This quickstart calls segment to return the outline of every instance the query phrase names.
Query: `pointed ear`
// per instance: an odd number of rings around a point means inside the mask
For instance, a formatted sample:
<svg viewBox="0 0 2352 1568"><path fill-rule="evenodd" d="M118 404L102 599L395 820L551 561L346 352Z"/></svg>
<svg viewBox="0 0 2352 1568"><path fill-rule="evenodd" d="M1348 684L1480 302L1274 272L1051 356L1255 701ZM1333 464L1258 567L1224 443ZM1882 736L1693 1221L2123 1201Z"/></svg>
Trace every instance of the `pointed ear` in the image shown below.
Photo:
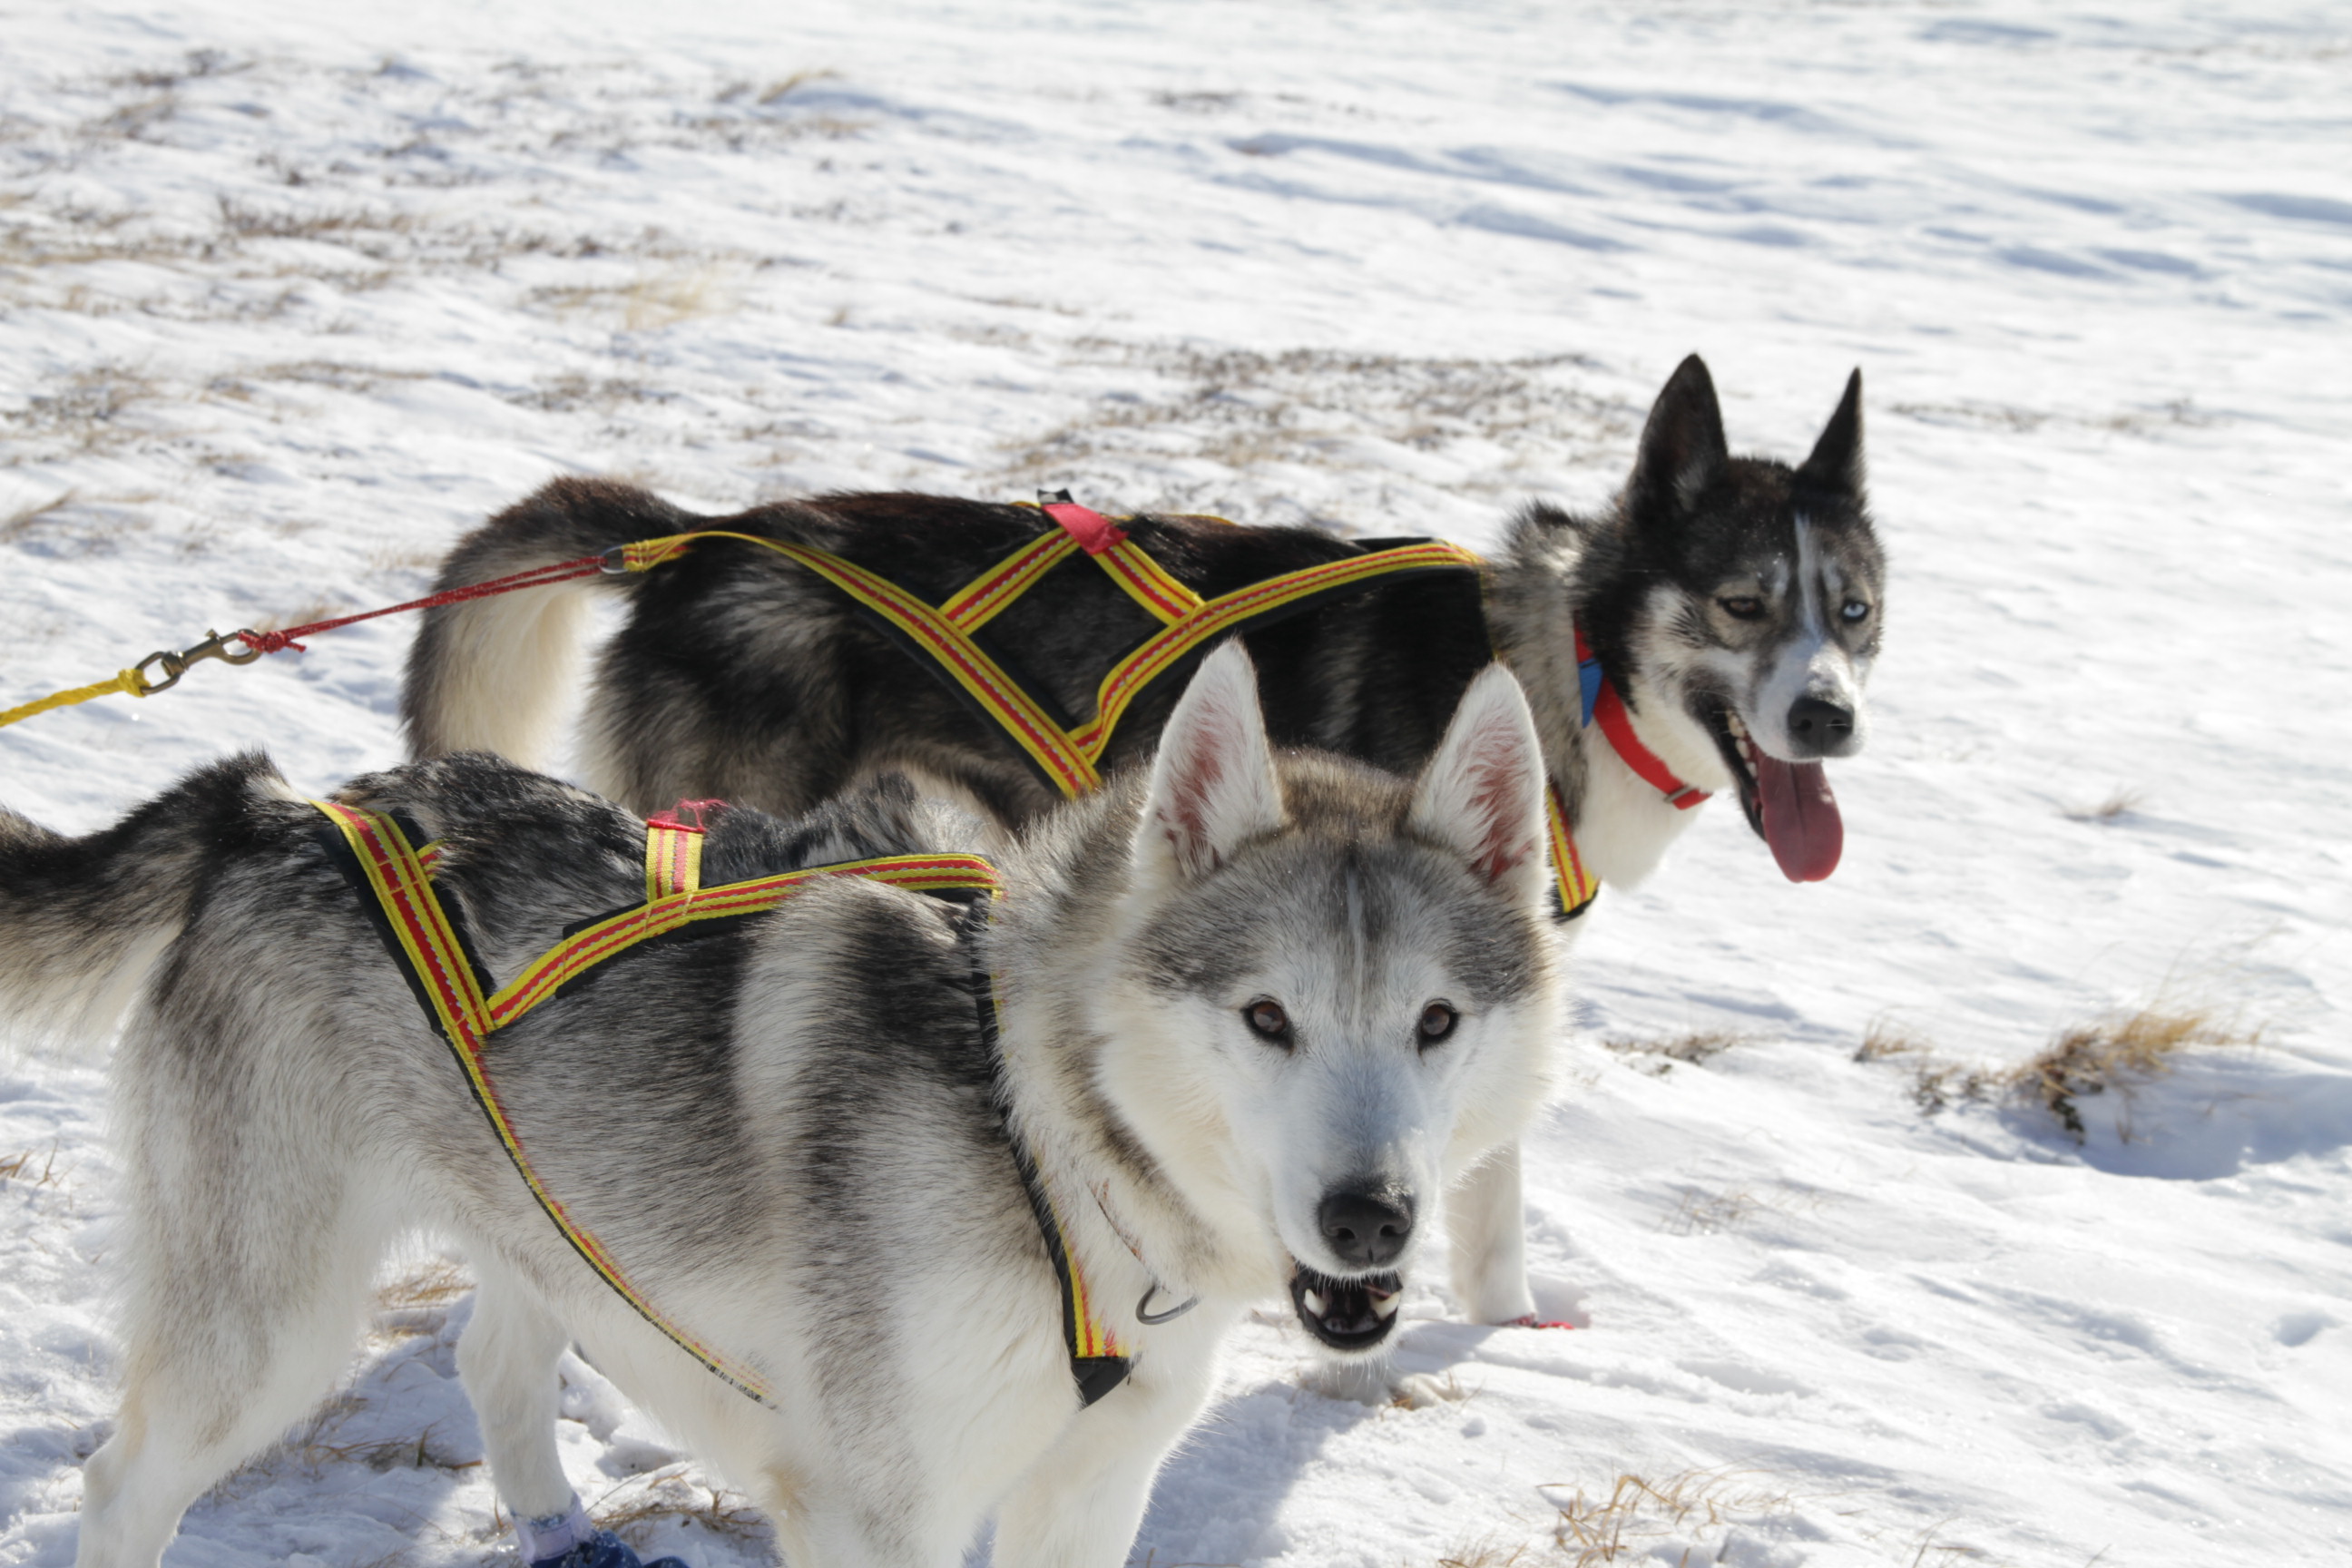
<svg viewBox="0 0 2352 1568"><path fill-rule="evenodd" d="M1812 451L1798 471L1800 487L1859 499L1865 484L1863 435L1861 373L1857 367L1852 374L1841 401Z"/></svg>
<svg viewBox="0 0 2352 1568"><path fill-rule="evenodd" d="M1710 375L1703 361L1694 353L1682 363L1659 395L1643 430L1628 495L1636 514L1678 516L1691 510L1700 496L1723 475L1728 458L1720 410Z"/></svg>
<svg viewBox="0 0 2352 1568"><path fill-rule="evenodd" d="M1137 847L1139 862L1165 866L1180 880L1197 879L1222 866L1244 842L1282 828L1286 819L1272 753L1265 733L1253 664L1237 638L1230 639L1203 660L1167 723L1157 752Z"/></svg>
<svg viewBox="0 0 2352 1568"><path fill-rule="evenodd" d="M1544 805L1547 778L1540 746L1521 688L1500 663L1490 665L1468 688L1442 742L1417 784L1408 821L1414 831L1457 849L1481 875L1529 900L1540 899L1546 885Z"/></svg>

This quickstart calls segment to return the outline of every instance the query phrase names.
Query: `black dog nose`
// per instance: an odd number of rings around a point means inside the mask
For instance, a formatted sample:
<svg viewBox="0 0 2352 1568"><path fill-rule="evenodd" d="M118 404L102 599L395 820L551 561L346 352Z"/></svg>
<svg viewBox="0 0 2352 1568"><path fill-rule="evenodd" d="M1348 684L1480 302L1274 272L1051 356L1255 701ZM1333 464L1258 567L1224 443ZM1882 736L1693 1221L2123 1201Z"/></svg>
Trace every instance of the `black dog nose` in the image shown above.
<svg viewBox="0 0 2352 1568"><path fill-rule="evenodd" d="M1327 1194L1318 1207L1319 1230L1338 1258L1351 1265L1374 1268L1389 1265L1403 1251L1414 1226L1410 1197L1400 1202L1362 1190L1339 1190Z"/></svg>
<svg viewBox="0 0 2352 1568"><path fill-rule="evenodd" d="M1820 756L1843 756L1853 746L1854 715L1852 710L1822 698L1808 696L1798 699L1790 709L1787 723L1794 749L1802 753Z"/></svg>

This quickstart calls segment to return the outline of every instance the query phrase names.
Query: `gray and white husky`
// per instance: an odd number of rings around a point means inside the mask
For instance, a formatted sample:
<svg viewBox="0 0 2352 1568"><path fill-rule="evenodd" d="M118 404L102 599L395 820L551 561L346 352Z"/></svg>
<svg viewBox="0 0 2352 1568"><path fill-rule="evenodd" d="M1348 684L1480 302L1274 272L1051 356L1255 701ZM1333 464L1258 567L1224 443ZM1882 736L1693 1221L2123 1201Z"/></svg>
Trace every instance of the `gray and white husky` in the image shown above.
<svg viewBox="0 0 2352 1568"><path fill-rule="evenodd" d="M1409 772L1430 755L1466 685L1498 655L1526 688L1551 778L1585 866L1605 885L1627 886L1647 875L1694 817L1638 772L1594 723L1577 634L1621 698L1638 740L1674 777L1701 792L1731 791L1791 880L1827 877L1843 849L1843 824L1821 763L1858 751L1868 729L1863 690L1882 637L1884 563L1866 506L1858 372L1802 464L1730 456L1710 374L1694 354L1656 398L1622 495L1597 517L1532 505L1518 516L1484 579L1398 582L1247 635L1273 737ZM716 540L649 575L609 576L432 611L411 655L402 708L416 756L481 748L538 764L577 668L588 595L607 587L628 592L631 609L589 685L586 777L596 789L644 812L688 796L717 796L793 813L887 767L950 785L1013 824L1056 799L1001 736L814 576L760 548ZM908 494L836 495L701 519L625 485L566 479L551 485L463 540L445 563L440 586L454 586L596 552L631 539L717 527L815 545L873 569L938 603L1047 526L1034 510ZM1070 712L1086 713L1103 671L1156 625L1101 573L1073 561L989 624L990 647ZM1204 596L1356 552L1360 546L1316 529L1235 527L1212 519L1142 516L1122 526L1169 572ZM1454 1202L1456 1299L1473 1321L1531 1321L1535 1308L1523 1264L1517 1153L1506 1149ZM1129 709L1104 764L1148 753L1175 697L1171 682Z"/></svg>
<svg viewBox="0 0 2352 1568"><path fill-rule="evenodd" d="M1344 1352L1377 1347L1423 1258L1432 1210L1462 1172L1512 1141L1545 1091L1559 995L1545 914L1540 742L1516 681L1498 667L1475 679L1414 782L1330 755L1275 753L1244 654L1231 647L1207 659L1169 720L1154 763L1034 823L997 857L1003 888L992 916L867 880L831 880L704 941L645 946L492 1037L500 1095L551 1191L669 1317L769 1386L765 1405L713 1377L599 1279L537 1206L320 837L323 817L254 756L208 767L109 829L70 840L0 812L0 1004L100 1032L128 1008L113 1066L129 1227L122 1415L87 1470L81 1568L152 1568L188 1502L299 1415L344 1367L386 1247L420 1228L459 1242L480 1283L458 1358L504 1508L560 1547L589 1530L557 1460L555 1362L569 1341L772 1515L793 1564L951 1564L992 1513L999 1563L1112 1566L1124 1560L1158 1467L1206 1397L1216 1345L1246 1306L1288 1290L1307 1330ZM618 806L478 753L362 777L337 798L407 819L440 845L435 884L493 975L509 975L579 922L644 898L644 824ZM866 855L962 847L944 810L885 780L794 821L720 812L702 852L705 885ZM1024 1151L1106 1325L1134 1354L1127 1381L1086 1406L1074 1385L1053 1256L1016 1162ZM992 984L1001 1026L992 1045L975 993Z"/></svg>

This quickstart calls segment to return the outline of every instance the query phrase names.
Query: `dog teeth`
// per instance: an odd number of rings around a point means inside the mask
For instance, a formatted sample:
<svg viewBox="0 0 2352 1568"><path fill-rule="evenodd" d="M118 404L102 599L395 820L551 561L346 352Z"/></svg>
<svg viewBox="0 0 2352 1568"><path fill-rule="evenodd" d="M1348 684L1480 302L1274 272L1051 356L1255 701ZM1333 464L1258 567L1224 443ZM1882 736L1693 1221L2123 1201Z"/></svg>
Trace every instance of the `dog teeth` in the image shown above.
<svg viewBox="0 0 2352 1568"><path fill-rule="evenodd" d="M1328 1316L1328 1305L1323 1297L1318 1292L1310 1289L1302 1292L1303 1300L1312 1314L1318 1317Z"/></svg>
<svg viewBox="0 0 2352 1568"><path fill-rule="evenodd" d="M1401 1292L1392 1292L1385 1295L1376 1292L1370 1292L1371 1310L1376 1316L1383 1320L1392 1318L1400 1310L1402 1302Z"/></svg>

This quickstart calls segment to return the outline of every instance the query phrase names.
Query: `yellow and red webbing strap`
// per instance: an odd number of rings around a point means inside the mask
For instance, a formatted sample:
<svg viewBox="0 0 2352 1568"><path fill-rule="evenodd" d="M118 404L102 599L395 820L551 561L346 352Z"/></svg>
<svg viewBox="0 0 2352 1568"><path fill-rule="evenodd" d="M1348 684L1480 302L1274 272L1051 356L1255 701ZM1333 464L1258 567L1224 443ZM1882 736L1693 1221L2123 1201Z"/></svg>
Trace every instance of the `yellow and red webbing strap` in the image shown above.
<svg viewBox="0 0 2352 1568"><path fill-rule="evenodd" d="M578 1255L642 1317L713 1373L755 1400L773 1402L764 1380L689 1335L639 1291L593 1234L576 1222L537 1173L485 1060L485 1039L552 995L565 981L645 942L692 921L761 912L820 879L855 877L923 892L996 892L1000 885L992 867L979 857L913 854L834 864L709 889L698 883L702 829L666 821L648 823L646 855L649 902L581 931L533 963L515 982L485 999L472 958L430 884L434 845L418 851L393 817L338 802L310 802L335 826L383 919L389 943L457 1058L478 1105L537 1202ZM1129 1352L1096 1311L1059 1219L1026 1152L1015 1139L1013 1152L1057 1277L1066 1350L1082 1402L1090 1405L1124 1381L1132 1363ZM980 1012L992 1053L995 1037L994 999L983 975Z"/></svg>
<svg viewBox="0 0 2352 1568"><path fill-rule="evenodd" d="M633 543L623 549L626 570L645 572L683 553L698 537L725 537L762 545L816 571L860 604L883 615L932 658L1069 797L1084 793L1099 783L1099 763L1129 707L1150 683L1208 641L1311 597L1405 571L1481 567L1480 558L1462 547L1436 540L1398 546L1296 571L1205 602L1171 576L1108 520L1083 508L1052 502L1042 509L1062 525L1011 553L935 610L877 575L822 551L749 535L714 531ZM1118 662L1098 684L1096 716L1073 731L1059 727L1021 685L971 641L971 633L1014 601L1045 572L1083 548L1163 623L1163 629ZM1574 919L1594 901L1601 884L1581 861L1556 788L1548 793L1549 828L1562 918ZM1084 514L1075 527L1062 513Z"/></svg>
<svg viewBox="0 0 2352 1568"><path fill-rule="evenodd" d="M633 1283L591 1232L576 1222L538 1175L485 1061L484 1041L495 1026L474 974L474 965L429 883L429 872L396 823L384 815L335 802L311 801L339 829L380 910L413 984L421 993L497 1137L536 1201L579 1256L643 1318L716 1375L755 1400L770 1402L768 1387L756 1374L700 1342L663 1314Z"/></svg>
<svg viewBox="0 0 2352 1568"><path fill-rule="evenodd" d="M1585 865L1577 847L1556 784L1547 784L1547 813L1556 881L1555 888L1560 920L1573 920L1584 913L1597 897L1601 884Z"/></svg>
<svg viewBox="0 0 2352 1568"><path fill-rule="evenodd" d="M1059 1287L1064 1339L1082 1405L1092 1405L1125 1380L1132 1369L1132 1352L1099 1318L1093 1306L1083 1272L1071 1251L1057 1212L1019 1135L1008 1127L1008 1135L1016 1167L1033 1210ZM996 1026L992 992L983 992L981 1011L982 1030L993 1049Z"/></svg>
<svg viewBox="0 0 2352 1568"><path fill-rule="evenodd" d="M822 576L930 656L958 686L997 721L1049 780L1068 797L1090 792L1101 782L1092 759L1080 751L1038 701L940 610L876 574L822 550L729 530L698 531L630 543L622 551L625 570L643 573L677 556L698 539L734 539L781 553Z"/></svg>
<svg viewBox="0 0 2352 1568"><path fill-rule="evenodd" d="M1113 667L1098 685L1096 715L1071 737L1089 761L1099 761L1129 705L1150 683L1205 643L1307 598L1401 572L1442 567L1478 567L1478 557L1457 545L1434 541L1387 549L1289 573L1202 603L1184 618L1170 625Z"/></svg>
<svg viewBox="0 0 2352 1568"><path fill-rule="evenodd" d="M700 865L704 834L702 827L649 818L646 824L646 900L649 905L666 897L693 894L700 887Z"/></svg>
<svg viewBox="0 0 2352 1568"><path fill-rule="evenodd" d="M956 593L939 606L941 616L967 634L973 632L997 614L1017 601L1040 576L1079 550L1078 542L1065 531L1048 531L1038 536Z"/></svg>
<svg viewBox="0 0 2352 1568"><path fill-rule="evenodd" d="M642 942L700 921L744 916L772 909L815 880L848 877L883 882L915 891L992 891L997 880L989 863L973 856L917 855L881 858L815 868L738 882L668 894L588 926L534 960L518 977L487 1000L487 1011L493 1028L506 1026L553 996L566 984L595 966Z"/></svg>

